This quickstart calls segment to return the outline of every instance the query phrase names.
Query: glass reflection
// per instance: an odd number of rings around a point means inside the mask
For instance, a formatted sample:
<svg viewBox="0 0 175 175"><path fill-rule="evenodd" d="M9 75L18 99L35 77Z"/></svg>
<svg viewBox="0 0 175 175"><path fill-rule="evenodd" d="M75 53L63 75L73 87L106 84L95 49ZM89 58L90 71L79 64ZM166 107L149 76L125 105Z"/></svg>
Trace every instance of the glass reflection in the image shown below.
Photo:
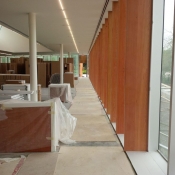
<svg viewBox="0 0 175 175"><path fill-rule="evenodd" d="M160 121L159 140L159 152L166 158L164 159L168 159L168 145L169 129L169 125L170 105L171 85L171 77L172 57L172 52L173 34L173 30L174 10L174 0L165 0L164 20L164 37L163 44L162 63L161 82L161 92L160 111Z"/></svg>

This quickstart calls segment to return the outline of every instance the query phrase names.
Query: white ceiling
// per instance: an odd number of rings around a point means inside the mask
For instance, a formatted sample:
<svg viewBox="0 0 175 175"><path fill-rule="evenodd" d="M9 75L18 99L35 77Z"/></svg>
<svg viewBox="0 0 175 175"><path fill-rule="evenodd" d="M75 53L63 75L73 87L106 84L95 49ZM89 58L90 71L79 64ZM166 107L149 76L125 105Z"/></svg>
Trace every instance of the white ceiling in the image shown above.
<svg viewBox="0 0 175 175"><path fill-rule="evenodd" d="M59 5L58 0L0 0L0 21L6 24L10 27L28 36L28 13L33 12L37 14L37 41L41 43L48 48L55 52L59 52L59 44L64 44L64 53L70 52L72 53L76 53L76 49L75 47L64 18L61 9ZM74 37L78 47L80 54L87 54L89 50L92 40L94 36L97 25L101 15L101 13L105 3L105 0L62 0L63 5L65 9L69 22L73 32ZM23 47L21 47L21 50L11 46L11 48L7 48L6 51L15 52L25 52ZM111 11L111 1L107 9ZM5 50L1 48L3 48L3 44L0 44L0 50ZM44 47L40 49L48 52L48 50ZM18 41L15 42L18 43Z"/></svg>

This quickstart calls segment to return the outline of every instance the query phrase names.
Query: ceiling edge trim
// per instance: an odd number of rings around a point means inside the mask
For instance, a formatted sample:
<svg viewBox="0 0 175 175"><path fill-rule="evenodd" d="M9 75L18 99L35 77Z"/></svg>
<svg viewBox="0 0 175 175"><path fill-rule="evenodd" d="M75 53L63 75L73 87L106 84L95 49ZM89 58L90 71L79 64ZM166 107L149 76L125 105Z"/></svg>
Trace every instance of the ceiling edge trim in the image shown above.
<svg viewBox="0 0 175 175"><path fill-rule="evenodd" d="M94 39L95 41L96 35L98 30L102 20L103 20L103 17L107 8L109 1L110 0L106 0L106 1L103 8L101 15L96 28L92 41L89 49L89 54L93 45Z"/></svg>

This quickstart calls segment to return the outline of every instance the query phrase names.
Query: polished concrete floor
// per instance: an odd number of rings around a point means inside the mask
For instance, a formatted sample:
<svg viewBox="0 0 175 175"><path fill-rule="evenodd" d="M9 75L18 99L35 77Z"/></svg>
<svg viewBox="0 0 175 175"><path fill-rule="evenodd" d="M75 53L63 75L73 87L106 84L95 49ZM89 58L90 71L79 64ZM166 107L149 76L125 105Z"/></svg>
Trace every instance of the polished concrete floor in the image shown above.
<svg viewBox="0 0 175 175"><path fill-rule="evenodd" d="M77 125L73 135L72 139L76 140L76 144L68 145L61 144L55 171L55 175L118 175L135 175L134 171L121 146L111 125L99 100L97 95L92 86L88 78L81 78L77 84L76 89L76 96L73 101L73 104L69 110L73 116L77 117Z"/></svg>

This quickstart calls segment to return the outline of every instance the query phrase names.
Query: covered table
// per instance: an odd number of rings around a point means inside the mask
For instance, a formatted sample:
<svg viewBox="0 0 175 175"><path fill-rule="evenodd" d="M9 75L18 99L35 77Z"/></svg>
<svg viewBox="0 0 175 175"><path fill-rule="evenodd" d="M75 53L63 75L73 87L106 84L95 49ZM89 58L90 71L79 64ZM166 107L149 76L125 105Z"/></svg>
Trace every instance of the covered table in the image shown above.
<svg viewBox="0 0 175 175"><path fill-rule="evenodd" d="M71 90L70 84L66 83L62 84L50 84L49 87L50 98L54 98L59 97L62 102L68 102L72 103L72 99Z"/></svg>

